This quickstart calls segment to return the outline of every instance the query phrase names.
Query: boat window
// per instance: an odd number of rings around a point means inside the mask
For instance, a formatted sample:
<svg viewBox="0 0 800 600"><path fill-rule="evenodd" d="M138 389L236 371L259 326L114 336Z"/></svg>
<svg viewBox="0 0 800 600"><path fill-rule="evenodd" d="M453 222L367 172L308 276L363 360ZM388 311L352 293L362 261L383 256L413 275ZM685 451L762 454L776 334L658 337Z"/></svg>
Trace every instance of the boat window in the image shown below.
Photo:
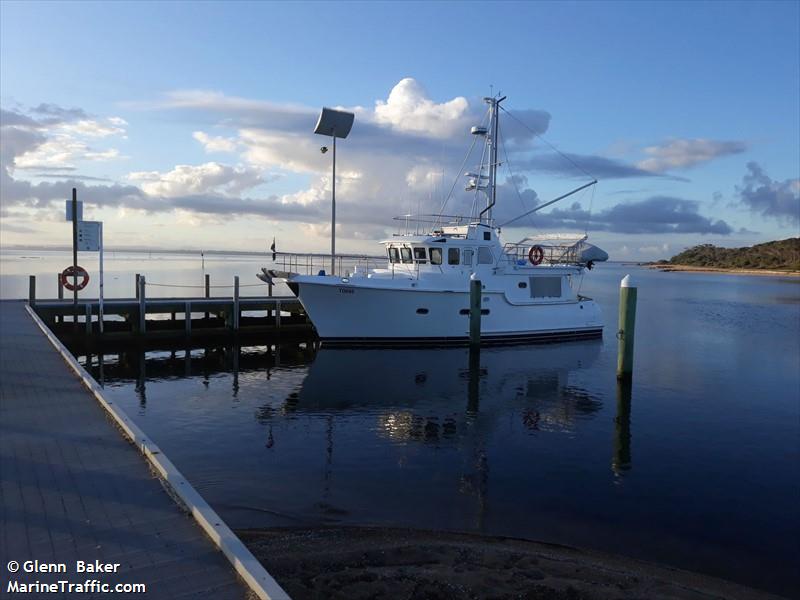
<svg viewBox="0 0 800 600"><path fill-rule="evenodd" d="M471 249L464 249L463 253L462 262L463 265L472 266L474 250L470 248Z"/></svg>
<svg viewBox="0 0 800 600"><path fill-rule="evenodd" d="M411 248L407 247L403 247L400 249L401 253L401 258L403 263L412 263L412 255Z"/></svg>
<svg viewBox="0 0 800 600"><path fill-rule="evenodd" d="M418 308L416 311L417 315L418 314L424 315L429 313L429 309L425 308Z"/></svg>
<svg viewBox="0 0 800 600"><path fill-rule="evenodd" d="M484 232L483 235L484 240L488 240L487 241L491 239L491 233L489 232Z"/></svg>
<svg viewBox="0 0 800 600"><path fill-rule="evenodd" d="M535 276L529 278L530 282L530 294L532 298L557 297L561 297L562 293L562 277L553 277Z"/></svg>
<svg viewBox="0 0 800 600"><path fill-rule="evenodd" d="M424 247L413 247L415 262L422 264L427 264L426 256L426 252Z"/></svg>
<svg viewBox="0 0 800 600"><path fill-rule="evenodd" d="M480 247L478 253L478 264L493 264L494 260L490 247Z"/></svg>
<svg viewBox="0 0 800 600"><path fill-rule="evenodd" d="M429 248L430 256L430 260L431 264L438 265L442 264L442 248Z"/></svg>
<svg viewBox="0 0 800 600"><path fill-rule="evenodd" d="M388 251L389 253L389 259L391 263L398 263L400 262L399 253L398 249L395 247L390 247Z"/></svg>
<svg viewBox="0 0 800 600"><path fill-rule="evenodd" d="M448 250L448 265L459 265L459 256L460 252L458 248L449 247Z"/></svg>
<svg viewBox="0 0 800 600"><path fill-rule="evenodd" d="M528 287L526 282L519 282L518 285L518 287L523 289Z"/></svg>

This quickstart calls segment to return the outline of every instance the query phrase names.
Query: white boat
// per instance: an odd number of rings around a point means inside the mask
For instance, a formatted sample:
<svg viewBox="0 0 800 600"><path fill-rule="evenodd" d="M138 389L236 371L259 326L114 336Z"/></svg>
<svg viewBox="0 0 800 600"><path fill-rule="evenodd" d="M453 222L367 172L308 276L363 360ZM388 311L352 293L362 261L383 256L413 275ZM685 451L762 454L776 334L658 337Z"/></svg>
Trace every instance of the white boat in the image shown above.
<svg viewBox="0 0 800 600"><path fill-rule="evenodd" d="M469 341L470 280L481 281L481 343L505 343L592 338L602 336L603 323L599 306L591 299L577 293L583 271L609 255L586 241L586 235L555 235L524 238L518 242L504 244L500 237L501 230L491 217L496 195L498 111L502 99L488 98L490 127L472 127L472 134L484 138L486 160L471 174L466 190L485 195L485 208L469 217L435 216L415 219L426 227L426 234L399 234L381 242L385 247L386 263L376 268L357 267L350 273L306 275L263 268L259 278L267 282L285 283L299 299L324 343L399 345L403 344L463 344ZM595 181L536 208L531 213L589 186Z"/></svg>

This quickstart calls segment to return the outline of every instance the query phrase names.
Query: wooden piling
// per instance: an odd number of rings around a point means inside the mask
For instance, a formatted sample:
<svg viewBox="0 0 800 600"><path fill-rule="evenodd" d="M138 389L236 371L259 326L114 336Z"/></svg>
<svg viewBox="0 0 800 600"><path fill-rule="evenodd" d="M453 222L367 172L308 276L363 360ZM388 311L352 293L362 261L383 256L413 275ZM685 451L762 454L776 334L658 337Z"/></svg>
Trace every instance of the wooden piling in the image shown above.
<svg viewBox="0 0 800 600"><path fill-rule="evenodd" d="M626 275L622 280L620 285L619 328L617 335L619 341L618 346L617 379L628 380L632 378L633 357L634 351L635 323L637 296L637 288L631 285L630 275Z"/></svg>
<svg viewBox="0 0 800 600"><path fill-rule="evenodd" d="M281 325L281 302L280 300L276 300L276 304L275 305L276 309L275 314L275 325L276 329L280 329Z"/></svg>
<svg viewBox="0 0 800 600"><path fill-rule="evenodd" d="M481 334L481 307L482 285L480 280L474 279L470 279L470 307L469 340L470 346L476 348L480 346Z"/></svg>
<svg viewBox="0 0 800 600"><path fill-rule="evenodd" d="M204 276L205 298L210 298L210 274L205 274ZM208 312L206 312L204 318L207 320L210 316Z"/></svg>
<svg viewBox="0 0 800 600"><path fill-rule="evenodd" d="M185 333L187 337L191 337L191 304L188 300L185 303Z"/></svg>
<svg viewBox="0 0 800 600"><path fill-rule="evenodd" d="M137 294L139 301L139 334L146 334L146 296L145 287L146 285L145 276L137 275L138 279L138 294Z"/></svg>
<svg viewBox="0 0 800 600"><path fill-rule="evenodd" d="M36 303L36 277L33 275L29 275L29 306L34 307Z"/></svg>
<svg viewBox="0 0 800 600"><path fill-rule="evenodd" d="M85 305L85 330L87 335L92 333L92 310L91 305L88 301Z"/></svg>
<svg viewBox="0 0 800 600"><path fill-rule="evenodd" d="M240 312L239 295L239 275L234 276L234 284L233 307L233 316L232 323L234 331L238 331L239 329Z"/></svg>
<svg viewBox="0 0 800 600"><path fill-rule="evenodd" d="M141 275L137 273L135 276L135 296L137 300L139 299L140 287L140 281Z"/></svg>
<svg viewBox="0 0 800 600"><path fill-rule="evenodd" d="M57 276L57 283L58 299L63 301L64 295L64 290L61 278L60 272ZM63 316L55 316L55 323L63 323Z"/></svg>

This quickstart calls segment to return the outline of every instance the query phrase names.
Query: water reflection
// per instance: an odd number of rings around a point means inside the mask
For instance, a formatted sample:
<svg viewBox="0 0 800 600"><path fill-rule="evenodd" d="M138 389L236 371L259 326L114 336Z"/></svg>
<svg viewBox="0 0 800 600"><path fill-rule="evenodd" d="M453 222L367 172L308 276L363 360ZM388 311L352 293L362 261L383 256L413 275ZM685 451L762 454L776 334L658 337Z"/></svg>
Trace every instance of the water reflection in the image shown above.
<svg viewBox="0 0 800 600"><path fill-rule="evenodd" d="M620 476L631 469L632 464L631 455L631 400L632 390L631 381L622 381L617 382L616 399L616 415L614 420L615 430L611 468L615 475Z"/></svg>
<svg viewBox="0 0 800 600"><path fill-rule="evenodd" d="M569 384L569 372L592 365L599 355L601 343L592 341L545 346L524 346L490 349L472 355L467 349L455 348L385 350L367 349L320 349L299 391L290 394L283 406L285 412L345 412L355 410L379 410L377 430L390 439L437 443L459 438L459 429L474 420L488 422L511 411L530 431L549 430L571 431L579 418L593 415L603 404L589 392Z"/></svg>

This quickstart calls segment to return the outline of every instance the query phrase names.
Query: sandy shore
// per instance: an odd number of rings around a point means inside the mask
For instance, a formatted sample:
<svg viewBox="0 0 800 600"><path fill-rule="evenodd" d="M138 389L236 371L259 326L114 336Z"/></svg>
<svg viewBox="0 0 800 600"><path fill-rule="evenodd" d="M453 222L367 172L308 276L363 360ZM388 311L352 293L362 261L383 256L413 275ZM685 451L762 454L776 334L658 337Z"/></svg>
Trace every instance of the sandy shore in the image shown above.
<svg viewBox="0 0 800 600"><path fill-rule="evenodd" d="M513 539L398 529L345 527L341 528L283 529L237 531L238 535L294 600L327 599L357 600L376 599L509 599L514 598L560 600L595 599L740 599L774 599L778 597L711 577L634 560L561 546Z"/></svg>
<svg viewBox="0 0 800 600"><path fill-rule="evenodd" d="M800 271L783 271L775 270L753 269L720 268L706 267L701 267L685 265L661 264L648 264L647 267L651 269L655 269L666 272L678 271L685 272L698 272L719 273L738 274L751 275L800 277Z"/></svg>

